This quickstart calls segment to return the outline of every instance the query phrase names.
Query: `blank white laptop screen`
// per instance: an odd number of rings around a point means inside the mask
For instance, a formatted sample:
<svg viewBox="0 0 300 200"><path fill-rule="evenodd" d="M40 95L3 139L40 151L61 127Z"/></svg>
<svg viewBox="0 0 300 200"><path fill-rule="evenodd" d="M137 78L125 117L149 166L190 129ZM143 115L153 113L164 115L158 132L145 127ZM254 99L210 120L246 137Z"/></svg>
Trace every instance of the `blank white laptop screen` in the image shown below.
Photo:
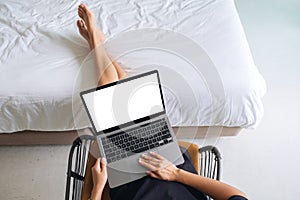
<svg viewBox="0 0 300 200"><path fill-rule="evenodd" d="M156 73L148 75L138 78L124 82L105 88L88 93L83 95L84 100L89 112L97 132L129 122L158 113L164 111L157 75Z"/></svg>

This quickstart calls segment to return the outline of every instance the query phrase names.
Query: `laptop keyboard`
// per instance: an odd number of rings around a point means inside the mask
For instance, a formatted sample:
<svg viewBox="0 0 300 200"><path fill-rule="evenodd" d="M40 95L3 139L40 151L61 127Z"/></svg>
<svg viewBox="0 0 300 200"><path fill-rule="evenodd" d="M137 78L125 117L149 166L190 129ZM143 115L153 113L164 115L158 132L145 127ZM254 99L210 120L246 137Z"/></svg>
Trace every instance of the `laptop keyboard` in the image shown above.
<svg viewBox="0 0 300 200"><path fill-rule="evenodd" d="M110 163L128 157L132 155L158 147L169 143L173 141L171 134L168 129L167 123L164 118L159 120L155 121L137 128L132 129L125 132L124 131L105 137L101 138L101 139L106 156L107 162Z"/></svg>

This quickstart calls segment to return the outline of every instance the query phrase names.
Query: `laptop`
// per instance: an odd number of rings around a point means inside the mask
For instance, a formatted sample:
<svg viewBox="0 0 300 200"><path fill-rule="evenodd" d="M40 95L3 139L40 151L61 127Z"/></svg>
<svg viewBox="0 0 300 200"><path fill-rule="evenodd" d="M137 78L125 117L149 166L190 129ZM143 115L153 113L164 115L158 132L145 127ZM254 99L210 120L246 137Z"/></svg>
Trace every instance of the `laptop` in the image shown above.
<svg viewBox="0 0 300 200"><path fill-rule="evenodd" d="M157 70L147 72L115 82L81 92L80 95L98 141L101 156L107 158L108 181L111 188L119 186L141 178L145 176L147 169L139 164L138 160L142 154L148 154L150 150L156 152L164 157L176 165L182 164L184 160L180 151L177 141L166 114L164 100L158 72Z"/></svg>

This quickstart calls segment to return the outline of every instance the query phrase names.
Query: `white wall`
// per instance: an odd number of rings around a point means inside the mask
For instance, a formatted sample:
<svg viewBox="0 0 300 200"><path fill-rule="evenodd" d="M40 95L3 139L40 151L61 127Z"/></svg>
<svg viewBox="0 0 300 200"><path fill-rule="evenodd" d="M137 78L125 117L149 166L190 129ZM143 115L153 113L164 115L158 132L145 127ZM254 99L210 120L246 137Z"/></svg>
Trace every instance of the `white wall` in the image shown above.
<svg viewBox="0 0 300 200"><path fill-rule="evenodd" d="M255 130L244 130L238 137L221 138L217 144L223 155L223 162L222 179L240 188L247 193L250 199L261 200L270 199L274 200L285 199L292 200L300 199L300 127L300 12L300 1L296 0L236 0L236 5L242 21L254 59L260 71L263 75L267 83L268 91L263 100L265 108L265 115L259 127Z"/></svg>

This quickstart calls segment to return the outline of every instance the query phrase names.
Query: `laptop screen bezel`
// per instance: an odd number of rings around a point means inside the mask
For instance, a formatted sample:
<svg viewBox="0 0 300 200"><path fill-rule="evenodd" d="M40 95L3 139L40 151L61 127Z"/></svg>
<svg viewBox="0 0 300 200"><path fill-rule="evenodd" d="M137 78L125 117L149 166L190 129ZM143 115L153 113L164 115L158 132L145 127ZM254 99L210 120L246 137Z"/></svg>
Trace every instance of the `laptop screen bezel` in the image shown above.
<svg viewBox="0 0 300 200"><path fill-rule="evenodd" d="M158 70L153 70L148 72L140 74L130 77L117 81L113 82L100 86L80 92L80 96L93 128L95 133L98 135L103 134L109 133L118 130L120 130L129 126L131 126L141 122L146 121L159 116L166 113L165 110L165 105L163 97L162 89L160 80ZM83 95L90 93L113 86L136 79L146 76L150 75L152 74L156 74L159 86L162 104L163 104L163 111L144 117L128 122L112 127L103 130L97 131L93 120L83 97Z"/></svg>

